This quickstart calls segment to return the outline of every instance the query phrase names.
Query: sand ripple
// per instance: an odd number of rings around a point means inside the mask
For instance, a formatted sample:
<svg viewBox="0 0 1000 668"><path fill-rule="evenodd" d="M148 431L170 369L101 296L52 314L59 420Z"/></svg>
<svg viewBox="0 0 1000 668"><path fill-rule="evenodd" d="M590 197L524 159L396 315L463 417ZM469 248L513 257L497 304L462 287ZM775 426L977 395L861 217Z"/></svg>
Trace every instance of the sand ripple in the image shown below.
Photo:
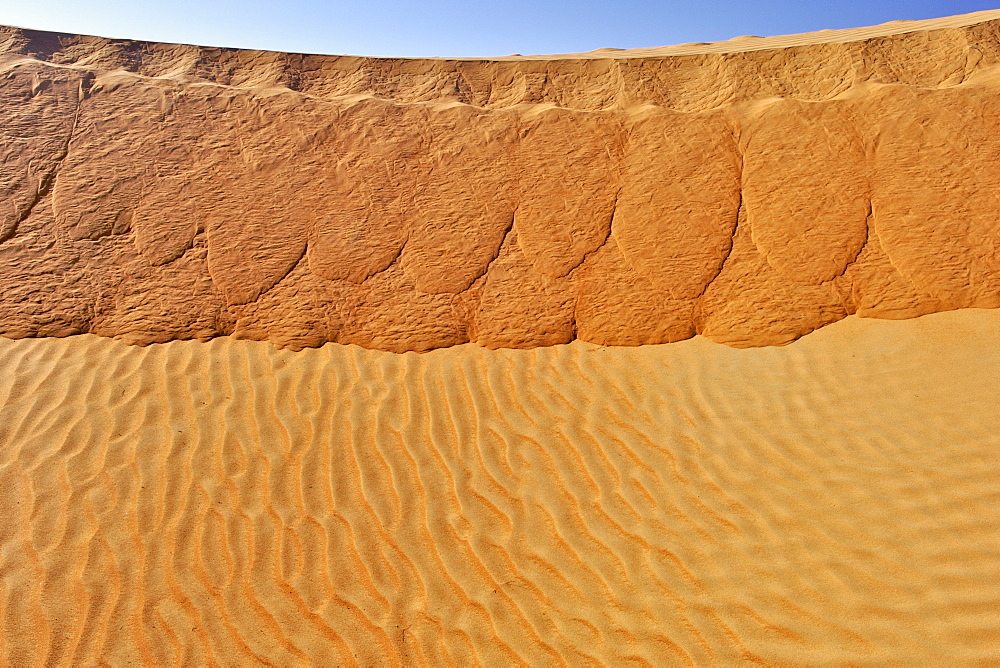
<svg viewBox="0 0 1000 668"><path fill-rule="evenodd" d="M605 348L581 343L529 350L487 350L472 346L398 355L336 345L294 353L247 341L178 342L138 349L93 336L0 343L0 665L82 664L418 664L451 665L985 663L1000 661L1000 311L968 310L901 322L848 319L783 348L736 350L702 340L639 348Z"/></svg>

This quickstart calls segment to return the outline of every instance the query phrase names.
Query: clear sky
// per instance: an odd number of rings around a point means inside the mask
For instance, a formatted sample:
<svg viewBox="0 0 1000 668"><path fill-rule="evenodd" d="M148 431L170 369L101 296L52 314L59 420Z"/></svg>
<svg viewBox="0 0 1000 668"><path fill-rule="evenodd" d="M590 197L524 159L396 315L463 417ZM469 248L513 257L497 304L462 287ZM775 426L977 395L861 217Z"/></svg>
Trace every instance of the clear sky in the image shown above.
<svg viewBox="0 0 1000 668"><path fill-rule="evenodd" d="M0 0L0 24L56 31L158 41L303 52L379 56L424 56L467 57L578 52L605 47L628 48L723 40L742 35L766 36L871 25L899 19L921 19L1000 8L1000 0L537 0L426 0L419 2L379 0Z"/></svg>

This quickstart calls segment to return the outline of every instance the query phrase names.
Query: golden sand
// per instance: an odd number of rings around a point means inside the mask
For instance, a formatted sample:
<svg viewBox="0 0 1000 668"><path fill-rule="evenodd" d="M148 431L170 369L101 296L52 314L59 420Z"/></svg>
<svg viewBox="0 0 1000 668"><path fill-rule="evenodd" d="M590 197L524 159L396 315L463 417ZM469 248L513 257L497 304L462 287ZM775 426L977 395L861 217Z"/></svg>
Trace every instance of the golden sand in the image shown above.
<svg viewBox="0 0 1000 668"><path fill-rule="evenodd" d="M251 341L176 342L139 348L92 336L0 343L0 665L84 664L557 665L609 664L964 664L1000 662L1000 310L964 310L904 321L843 320L782 348L734 349L699 338L662 346L610 348L581 343L530 350L487 350L473 345L401 355L335 345L294 353Z"/></svg>

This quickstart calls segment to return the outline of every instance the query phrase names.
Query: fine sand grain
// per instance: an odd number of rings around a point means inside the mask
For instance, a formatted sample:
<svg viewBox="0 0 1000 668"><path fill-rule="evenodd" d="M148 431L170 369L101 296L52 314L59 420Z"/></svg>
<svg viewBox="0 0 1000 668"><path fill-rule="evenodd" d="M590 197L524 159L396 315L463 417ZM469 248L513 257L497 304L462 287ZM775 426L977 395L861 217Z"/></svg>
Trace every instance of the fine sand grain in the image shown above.
<svg viewBox="0 0 1000 668"><path fill-rule="evenodd" d="M249 341L174 342L140 349L92 335L0 343L0 665L84 664L559 665L610 664L980 664L1000 662L1000 310L964 310L904 321L845 319L782 348L734 349L698 338L662 346L607 348L581 343L528 350L488 350L472 345L400 355L335 344L296 353Z"/></svg>

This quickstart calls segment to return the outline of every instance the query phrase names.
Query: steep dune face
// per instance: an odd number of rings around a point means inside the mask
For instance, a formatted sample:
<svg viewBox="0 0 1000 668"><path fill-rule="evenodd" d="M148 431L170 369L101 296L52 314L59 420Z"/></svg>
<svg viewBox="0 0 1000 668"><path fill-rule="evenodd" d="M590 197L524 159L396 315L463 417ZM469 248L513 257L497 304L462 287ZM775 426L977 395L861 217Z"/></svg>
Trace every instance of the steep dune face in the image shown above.
<svg viewBox="0 0 1000 668"><path fill-rule="evenodd" d="M0 334L12 338L89 332L139 343L231 335L297 348L334 341L394 351L425 350L471 341L490 347L532 347L574 340L619 345L671 342L699 334L735 346L781 345L850 314L900 319L947 309L1000 306L1000 114L1000 18L984 12L964 20L901 26L902 34L844 34L842 42L762 44L736 39L727 53L605 52L569 57L452 61L309 56L130 42L6 29L0 58L3 144L0 231Z"/></svg>

